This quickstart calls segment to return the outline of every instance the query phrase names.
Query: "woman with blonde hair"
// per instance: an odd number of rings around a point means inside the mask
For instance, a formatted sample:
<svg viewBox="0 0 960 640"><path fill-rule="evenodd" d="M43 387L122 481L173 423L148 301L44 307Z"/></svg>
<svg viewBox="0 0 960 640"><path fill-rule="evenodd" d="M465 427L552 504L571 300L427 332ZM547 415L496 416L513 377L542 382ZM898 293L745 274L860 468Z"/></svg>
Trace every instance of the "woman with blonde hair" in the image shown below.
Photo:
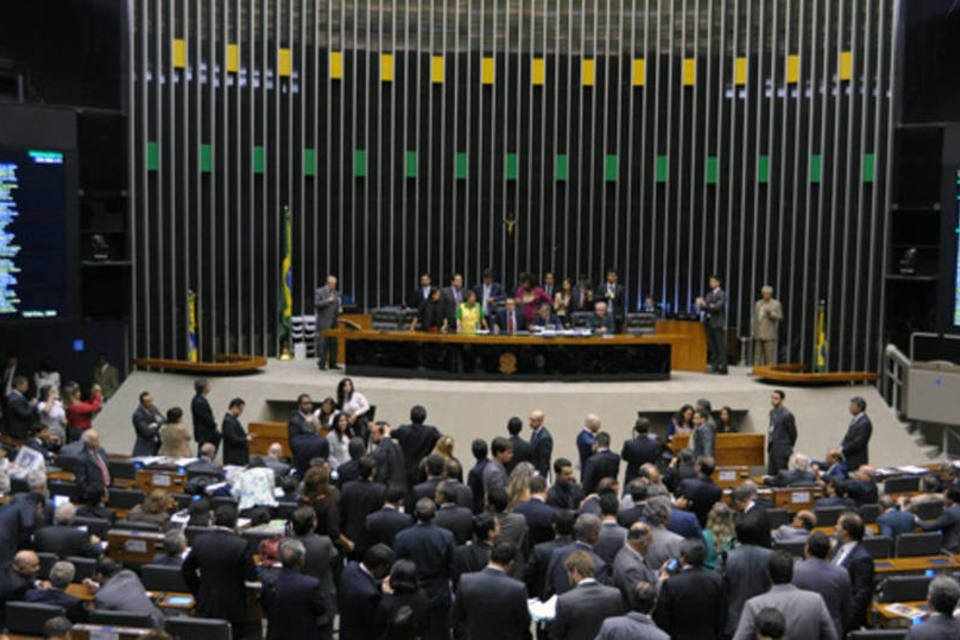
<svg viewBox="0 0 960 640"><path fill-rule="evenodd" d="M128 513L125 519L134 522L151 522L156 524L165 529L170 516L176 510L177 506L176 501L163 490L155 489L147 496L142 503L133 507Z"/></svg>
<svg viewBox="0 0 960 640"><path fill-rule="evenodd" d="M714 569L718 557L723 555L732 548L735 541L735 513L725 502L720 501L714 504L710 511L702 534L707 551L707 557L703 567L710 570Z"/></svg>
<svg viewBox="0 0 960 640"><path fill-rule="evenodd" d="M517 505L530 499L530 481L536 474L535 467L530 463L525 461L517 464L510 475L507 487L508 499L508 508L512 509Z"/></svg>
<svg viewBox="0 0 960 640"><path fill-rule="evenodd" d="M457 463L459 471L454 479L461 483L463 482L463 477L462 466L457 458L453 454L455 442L453 438L445 435L438 439L430 455L438 455L443 458L445 463L449 461L453 461ZM426 474L425 470L426 456L421 462L420 466L425 476Z"/></svg>

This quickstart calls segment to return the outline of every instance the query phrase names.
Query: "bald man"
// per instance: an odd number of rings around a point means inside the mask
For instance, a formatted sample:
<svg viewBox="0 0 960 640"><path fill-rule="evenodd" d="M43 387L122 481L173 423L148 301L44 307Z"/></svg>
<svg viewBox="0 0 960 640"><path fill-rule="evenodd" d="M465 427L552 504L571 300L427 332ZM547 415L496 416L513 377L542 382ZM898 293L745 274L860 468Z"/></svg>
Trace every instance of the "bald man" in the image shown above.
<svg viewBox="0 0 960 640"><path fill-rule="evenodd" d="M21 601L28 590L34 587L40 570L39 558L35 552L27 550L23 550L16 553L10 566L0 569L0 625L4 622L5 603L9 601Z"/></svg>
<svg viewBox="0 0 960 640"><path fill-rule="evenodd" d="M97 431L91 429L83 432L81 439L83 446L74 470L76 476L75 481L78 486L83 487L94 485L109 487L112 479L109 470L107 453L100 445L100 439Z"/></svg>
<svg viewBox="0 0 960 640"><path fill-rule="evenodd" d="M587 460L593 455L596 435L601 430L601 423L600 418L595 414L591 413L586 415L583 428L578 435L576 443L579 456L579 467L581 471L581 482L583 482L583 471Z"/></svg>
<svg viewBox="0 0 960 640"><path fill-rule="evenodd" d="M531 462L541 477L547 478L550 470L553 447L553 440L551 434L544 425L545 417L544 412L540 410L533 410L529 416L529 423L532 434L530 439L531 453Z"/></svg>

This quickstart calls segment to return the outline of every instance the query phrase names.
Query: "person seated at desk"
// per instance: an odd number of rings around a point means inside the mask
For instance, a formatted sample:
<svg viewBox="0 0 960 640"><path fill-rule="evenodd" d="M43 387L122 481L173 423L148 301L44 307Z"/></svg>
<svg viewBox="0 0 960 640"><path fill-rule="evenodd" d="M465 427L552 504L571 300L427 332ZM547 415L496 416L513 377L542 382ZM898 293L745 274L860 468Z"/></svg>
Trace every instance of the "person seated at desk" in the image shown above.
<svg viewBox="0 0 960 640"><path fill-rule="evenodd" d="M101 484L93 483L82 488L82 505L77 508L76 516L86 518L94 518L106 520L112 525L115 521L116 517L113 511L104 506L108 499L108 492Z"/></svg>
<svg viewBox="0 0 960 640"><path fill-rule="evenodd" d="M646 296L644 299L639 311L643 313L648 313L653 315L657 318L663 318L663 312L659 305L658 306L652 296Z"/></svg>
<svg viewBox="0 0 960 640"><path fill-rule="evenodd" d="M164 490L154 489L144 500L141 504L135 505L128 513L126 519L132 522L144 522L156 524L163 530L167 527L170 517L177 509L177 503Z"/></svg>
<svg viewBox="0 0 960 640"><path fill-rule="evenodd" d="M93 596L94 610L115 611L150 616L155 626L162 627L164 618L162 612L153 603L139 577L131 569L121 569L117 562L109 558L101 558L97 563L92 581L89 577L82 582Z"/></svg>
<svg viewBox="0 0 960 640"><path fill-rule="evenodd" d="M165 533L164 541L163 545L164 549L164 553L156 554L152 560L151 564L176 567L181 567L187 547L187 541L183 532L178 529L171 529Z"/></svg>
<svg viewBox="0 0 960 640"><path fill-rule="evenodd" d="M718 434L723 433L738 433L738 428L732 423L732 408L728 406L723 406L720 410L716 427L716 431Z"/></svg>
<svg viewBox="0 0 960 640"><path fill-rule="evenodd" d="M494 327L494 332L509 335L513 335L518 332L525 331L527 327L525 319L523 315L517 308L517 304L515 298L506 298L503 309L497 312Z"/></svg>
<svg viewBox="0 0 960 640"><path fill-rule="evenodd" d="M852 479L846 483L847 496L854 501L857 507L867 504L876 504L878 501L878 488L874 478L874 469L868 465L861 465L853 475Z"/></svg>
<svg viewBox="0 0 960 640"><path fill-rule="evenodd" d="M224 473L222 467L214 461L216 453L216 445L207 441L200 446L200 455L196 461L190 463L185 467L188 473L212 475L223 479Z"/></svg>
<svg viewBox="0 0 960 640"><path fill-rule="evenodd" d="M788 468L784 470L780 470L776 476L764 478L764 484L776 487L805 486L814 486L816 483L816 476L810 469L810 459L806 454L796 452L791 454L788 460Z"/></svg>
<svg viewBox="0 0 960 640"><path fill-rule="evenodd" d="M417 316L413 320L410 327L411 330L418 330L433 333L446 332L448 329L448 319L446 313L446 307L440 288L434 287L430 289L429 296L419 304Z"/></svg>
<svg viewBox="0 0 960 640"><path fill-rule="evenodd" d="M24 446L41 454L46 465L51 465L55 463L57 456L53 448L54 444L50 432L49 426L43 423L36 423L32 429L30 437L25 441Z"/></svg>
<svg viewBox="0 0 960 640"><path fill-rule="evenodd" d="M53 526L44 527L37 530L34 535L34 545L37 551L52 553L62 558L77 556L96 558L103 554L99 538L77 528L74 522L76 515L76 507L71 503L65 503L55 509L53 521Z"/></svg>
<svg viewBox="0 0 960 640"><path fill-rule="evenodd" d="M609 312L607 302L599 301L594 304L594 314L590 319L589 326L595 334L603 334L607 335L616 333L616 326L614 316Z"/></svg>
<svg viewBox="0 0 960 640"><path fill-rule="evenodd" d="M476 334L479 329L488 330L487 320L483 317L481 306L478 301L476 292L471 290L466 293L465 301L457 308L456 314L457 332L463 334Z"/></svg>
<svg viewBox="0 0 960 640"><path fill-rule="evenodd" d="M945 506L941 515L931 522L925 522L914 516L916 524L924 531L941 531L943 535L942 548L951 553L960 553L960 487L952 486L945 492Z"/></svg>
<svg viewBox="0 0 960 640"><path fill-rule="evenodd" d="M960 637L960 621L954 616L954 612L960 599L960 585L955 579L948 576L941 575L934 578L928 586L927 601L933 612L926 620L917 625L910 627L905 640L950 640Z"/></svg>
<svg viewBox="0 0 960 640"><path fill-rule="evenodd" d="M530 327L548 331L554 331L564 328L556 316L554 316L551 307L545 303L540 306L536 317Z"/></svg>
<svg viewBox="0 0 960 640"><path fill-rule="evenodd" d="M908 511L901 509L901 506L889 495L882 495L879 501L881 512L877 519L880 535L889 537L894 540L901 534L914 532L914 515Z"/></svg>
<svg viewBox="0 0 960 640"><path fill-rule="evenodd" d="M57 606L64 609L69 620L73 623L85 623L89 617L84 602L80 599L65 592L68 586L72 583L76 573L74 564L67 561L57 561L50 570L48 582L41 588L29 589L23 598L27 602Z"/></svg>
<svg viewBox="0 0 960 640"><path fill-rule="evenodd" d="M816 517L810 510L800 510L794 517L790 523L782 525L772 532L772 540L775 542L789 542L793 541L806 540L817 523Z"/></svg>
<svg viewBox="0 0 960 640"><path fill-rule="evenodd" d="M846 490L845 481L836 479L832 479L826 486L826 497L818 498L814 504L814 509L830 507L844 507L854 511L856 510L856 503L846 496Z"/></svg>

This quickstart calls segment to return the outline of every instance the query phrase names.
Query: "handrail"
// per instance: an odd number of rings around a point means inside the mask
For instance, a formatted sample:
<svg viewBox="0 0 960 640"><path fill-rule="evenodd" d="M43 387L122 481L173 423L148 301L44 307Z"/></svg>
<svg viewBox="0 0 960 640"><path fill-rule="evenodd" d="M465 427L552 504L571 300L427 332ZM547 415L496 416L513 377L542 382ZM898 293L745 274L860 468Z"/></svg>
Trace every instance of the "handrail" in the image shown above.
<svg viewBox="0 0 960 640"><path fill-rule="evenodd" d="M905 371L912 365L912 360L894 344L888 344L885 348L883 354L883 363L881 373L882 378L880 391L886 402L901 418L906 415L906 395L905 391L906 383Z"/></svg>

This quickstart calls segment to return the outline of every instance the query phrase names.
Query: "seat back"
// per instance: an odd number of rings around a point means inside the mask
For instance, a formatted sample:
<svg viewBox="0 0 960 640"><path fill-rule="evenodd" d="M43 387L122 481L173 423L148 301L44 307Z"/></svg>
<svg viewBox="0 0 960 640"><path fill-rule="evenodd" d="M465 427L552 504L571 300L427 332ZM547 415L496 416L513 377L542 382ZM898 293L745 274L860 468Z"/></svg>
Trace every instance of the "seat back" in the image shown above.
<svg viewBox="0 0 960 640"><path fill-rule="evenodd" d="M859 507L859 512L864 523L865 524L875 524L880 513L880 506L877 504L864 504Z"/></svg>
<svg viewBox="0 0 960 640"><path fill-rule="evenodd" d="M136 476L136 471L139 465L130 460L108 460L108 468L112 479L121 479L134 480Z"/></svg>
<svg viewBox="0 0 960 640"><path fill-rule="evenodd" d="M862 630L850 632L847 636L847 640L901 640L905 638L908 631L905 627L904 629Z"/></svg>
<svg viewBox="0 0 960 640"><path fill-rule="evenodd" d="M171 495L177 505L178 509L188 509L190 505L194 500L194 496L188 494L178 493L171 494Z"/></svg>
<svg viewBox="0 0 960 640"><path fill-rule="evenodd" d="M834 526L837 522L841 514L849 510L847 507L827 507L815 508L814 512L817 522L817 527L830 526Z"/></svg>
<svg viewBox="0 0 960 640"><path fill-rule="evenodd" d="M140 521L118 520L112 528L115 529L122 529L142 531L158 532L162 530L159 524L152 522Z"/></svg>
<svg viewBox="0 0 960 640"><path fill-rule="evenodd" d="M903 476L890 478L884 481L883 486L883 490L885 494L918 491L920 483L920 476Z"/></svg>
<svg viewBox="0 0 960 640"><path fill-rule="evenodd" d="M907 533L897 536L895 545L896 553L896 557L903 557L936 555L941 552L942 538L942 534L939 530L934 532L914 533Z"/></svg>
<svg viewBox="0 0 960 640"><path fill-rule="evenodd" d="M118 489L111 489L109 493L108 507L113 509L130 510L135 506L142 503L146 496L144 492L138 490Z"/></svg>
<svg viewBox="0 0 960 640"><path fill-rule="evenodd" d="M773 544L773 550L784 550L789 552L794 556L802 559L806 542L805 540L797 540L795 541L775 541Z"/></svg>
<svg viewBox="0 0 960 640"><path fill-rule="evenodd" d="M38 552L37 554L40 564L40 571L39 576L42 578L47 578L52 567L59 559L58 555L50 552Z"/></svg>
<svg viewBox="0 0 960 640"><path fill-rule="evenodd" d="M183 579L180 567L152 564L148 564L141 567L141 579L145 588L149 591L155 591L185 593L190 591Z"/></svg>
<svg viewBox="0 0 960 640"><path fill-rule="evenodd" d="M289 520L292 516L293 512L298 508L298 504L295 502L289 502L279 501L278 505L272 509L272 519Z"/></svg>
<svg viewBox="0 0 960 640"><path fill-rule="evenodd" d="M766 513L770 529L775 529L790 522L790 515L786 509L778 508L768 509L767 508Z"/></svg>
<svg viewBox="0 0 960 640"><path fill-rule="evenodd" d="M881 584L877 594L877 601L885 603L898 602L923 601L927 599L927 591L933 576L919 575L894 575L885 579Z"/></svg>
<svg viewBox="0 0 960 640"><path fill-rule="evenodd" d="M105 610L95 610L90 613L90 623L93 624L115 626L143 628L153 628L155 624L149 615L121 611Z"/></svg>
<svg viewBox="0 0 960 640"><path fill-rule="evenodd" d="M48 480L48 489L51 496L60 495L69 497L74 502L79 496L78 484L61 480Z"/></svg>
<svg viewBox="0 0 960 640"><path fill-rule="evenodd" d="M918 503L915 505L911 505L910 509L922 520L933 520L940 516L943 510L944 506L943 502L939 501L926 501Z"/></svg>
<svg viewBox="0 0 960 640"><path fill-rule="evenodd" d="M107 531L112 527L108 520L100 518L93 518L77 516L74 521L74 524L79 527L81 526L86 527L87 532L97 536L102 539L106 539Z"/></svg>
<svg viewBox="0 0 960 640"><path fill-rule="evenodd" d="M76 571L74 579L74 583L80 583L87 578L93 578L96 569L97 559L72 556L65 559L74 565Z"/></svg>
<svg viewBox="0 0 960 640"><path fill-rule="evenodd" d="M65 611L63 607L38 603L18 602L6 602L5 612L6 626L9 633L32 636L43 636L43 627L47 620L59 616L65 616Z"/></svg>
<svg viewBox="0 0 960 640"><path fill-rule="evenodd" d="M865 548L874 559L888 558L892 557L893 547L893 540L888 536L872 536L863 538L861 542Z"/></svg>
<svg viewBox="0 0 960 640"><path fill-rule="evenodd" d="M165 630L176 640L232 640L232 632L230 623L226 620L206 618L184 617L168 617L165 622Z"/></svg>

